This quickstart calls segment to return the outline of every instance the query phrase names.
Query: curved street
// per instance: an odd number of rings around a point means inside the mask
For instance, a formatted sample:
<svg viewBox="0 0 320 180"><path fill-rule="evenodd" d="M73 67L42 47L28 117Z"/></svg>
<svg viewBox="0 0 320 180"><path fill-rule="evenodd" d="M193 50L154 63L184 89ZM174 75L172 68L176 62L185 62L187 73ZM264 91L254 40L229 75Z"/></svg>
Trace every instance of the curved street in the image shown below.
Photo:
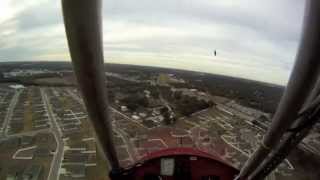
<svg viewBox="0 0 320 180"><path fill-rule="evenodd" d="M50 119L51 125L51 130L50 130L53 134L57 143L57 147L52 161L48 177L47 179L50 180L58 180L59 178L59 172L63 158L64 150L64 142L62 138L62 133L57 122L48 98L46 94L45 93L43 88L41 88L41 95L45 104L45 107L48 113L48 118Z"/></svg>

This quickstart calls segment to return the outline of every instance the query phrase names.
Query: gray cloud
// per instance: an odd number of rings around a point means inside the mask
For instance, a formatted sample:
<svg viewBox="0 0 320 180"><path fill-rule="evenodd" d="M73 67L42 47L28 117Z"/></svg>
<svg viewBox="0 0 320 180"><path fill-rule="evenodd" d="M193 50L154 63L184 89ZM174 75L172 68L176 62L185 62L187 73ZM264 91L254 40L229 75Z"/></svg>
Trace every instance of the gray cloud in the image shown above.
<svg viewBox="0 0 320 180"><path fill-rule="evenodd" d="M17 27L21 32L26 31L44 27L46 26L50 26L54 25L61 24L61 19L59 15L60 13L58 8L55 2L53 1L48 1L36 5L31 8L29 8L17 14L17 15L12 19L17 21Z"/></svg>
<svg viewBox="0 0 320 180"><path fill-rule="evenodd" d="M240 0L236 1L228 0L219 1L205 0L164 0L160 1L140 0L104 0L104 44L106 61L113 62L166 66L170 65L178 68L202 70L208 72L217 73L256 79L260 70L265 77L259 77L258 80L284 84L291 70L299 39L301 28L304 1L298 0ZM43 0L24 7L20 1L10 0L10 7L20 6L18 11L11 17L0 23L0 61L13 60L65 60L69 59L61 14L60 1ZM218 49L218 58L212 58L212 49ZM249 75L247 69L254 69L255 74ZM231 68L221 72L219 69L228 67ZM208 69L209 65L215 66L212 70Z"/></svg>

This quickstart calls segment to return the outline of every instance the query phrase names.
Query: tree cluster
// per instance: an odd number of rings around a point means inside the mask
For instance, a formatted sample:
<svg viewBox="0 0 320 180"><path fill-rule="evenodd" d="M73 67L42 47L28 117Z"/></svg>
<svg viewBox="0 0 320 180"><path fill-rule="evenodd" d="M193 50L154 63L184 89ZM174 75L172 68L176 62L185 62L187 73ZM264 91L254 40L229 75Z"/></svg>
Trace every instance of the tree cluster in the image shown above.
<svg viewBox="0 0 320 180"><path fill-rule="evenodd" d="M213 105L213 102L210 101L208 102L204 100L200 100L197 98L193 96L191 96L183 95L182 92L177 91L173 93L173 102L175 105L175 109L184 116L188 116L194 113L203 109L205 109Z"/></svg>
<svg viewBox="0 0 320 180"><path fill-rule="evenodd" d="M129 110L134 111L139 107L141 106L144 107L148 107L149 103L148 98L145 97L144 94L140 94L142 93L135 95L131 95L124 98L120 100L122 104L124 104Z"/></svg>

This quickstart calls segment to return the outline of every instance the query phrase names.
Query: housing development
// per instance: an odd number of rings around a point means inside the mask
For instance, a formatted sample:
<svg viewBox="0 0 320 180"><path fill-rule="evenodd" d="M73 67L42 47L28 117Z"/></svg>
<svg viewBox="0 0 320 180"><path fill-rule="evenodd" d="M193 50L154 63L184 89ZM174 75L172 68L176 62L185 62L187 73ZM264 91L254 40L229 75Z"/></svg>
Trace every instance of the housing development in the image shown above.
<svg viewBox="0 0 320 180"><path fill-rule="evenodd" d="M251 99L241 98L242 94L233 89L223 89L227 95L223 97L222 93L215 93L207 86L198 86L205 83L206 75L199 73L195 76L188 75L182 76L183 72L169 72L162 70L145 71L140 69L124 71L115 68L116 70L106 70L109 106L112 120L114 139L121 166L126 167L134 164L149 153L159 150L172 147L192 147L219 157L239 169L258 146L271 122L273 112L262 106L261 102ZM70 70L35 69L21 68L4 71L3 81L0 85L0 179L34 180L39 179L57 180L72 179L108 179L108 165L99 148L92 125L87 113L81 94L77 88L75 78ZM304 175L308 170L302 166L300 157L295 156L296 153L305 154L301 158L310 157L318 158L320 146L320 135L317 128L267 179L276 180L303 179ZM263 92L257 88L252 91L258 99L271 103ZM216 86L218 90L220 86L218 82Z"/></svg>

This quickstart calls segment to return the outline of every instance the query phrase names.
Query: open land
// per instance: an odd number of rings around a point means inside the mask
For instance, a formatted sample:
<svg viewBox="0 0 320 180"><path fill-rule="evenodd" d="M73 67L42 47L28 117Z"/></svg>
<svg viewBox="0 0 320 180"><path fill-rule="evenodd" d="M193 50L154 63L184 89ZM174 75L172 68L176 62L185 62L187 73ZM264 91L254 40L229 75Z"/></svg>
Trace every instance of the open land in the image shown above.
<svg viewBox="0 0 320 180"><path fill-rule="evenodd" d="M259 82L187 71L154 68L124 65L108 65L105 74L107 81L109 106L112 118L113 136L120 163L122 167L130 166L145 156L152 152L171 147L191 147L207 152L224 160L237 168L241 168L244 163L257 147L263 136L270 125L272 117L283 91L283 87ZM108 166L106 160L99 151L94 131L84 105L81 94L75 85L75 78L68 63L37 63L5 63L0 69L3 74L0 87L0 179L11 177L19 179L31 175L41 179L107 179ZM315 128L312 134L296 149L289 156L267 179L280 180L319 179L320 175L315 169L319 166L320 128Z"/></svg>

